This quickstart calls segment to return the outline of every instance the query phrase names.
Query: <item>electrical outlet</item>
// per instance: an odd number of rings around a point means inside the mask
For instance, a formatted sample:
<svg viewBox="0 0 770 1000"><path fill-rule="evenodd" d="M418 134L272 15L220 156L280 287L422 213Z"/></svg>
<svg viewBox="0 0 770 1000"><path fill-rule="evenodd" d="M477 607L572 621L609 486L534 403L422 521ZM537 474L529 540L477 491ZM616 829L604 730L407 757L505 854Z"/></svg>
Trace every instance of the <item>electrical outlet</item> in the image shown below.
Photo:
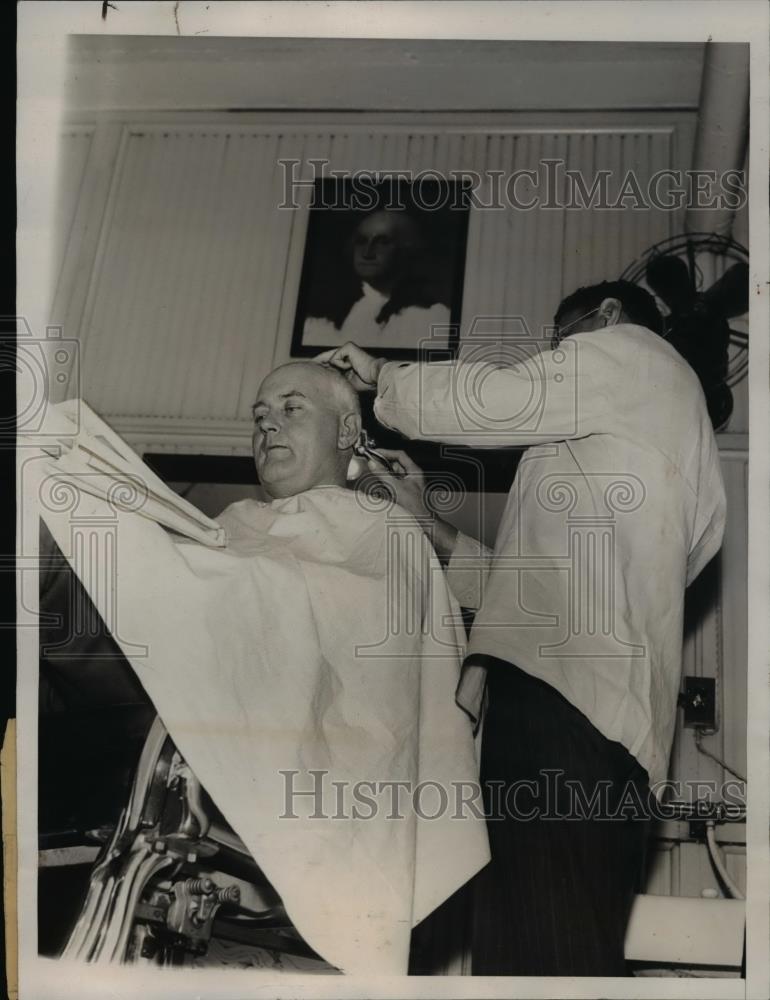
<svg viewBox="0 0 770 1000"><path fill-rule="evenodd" d="M679 703L684 711L684 727L689 728L695 728L707 730L716 730L716 684L714 678L687 676L684 679L684 688L679 697Z"/></svg>

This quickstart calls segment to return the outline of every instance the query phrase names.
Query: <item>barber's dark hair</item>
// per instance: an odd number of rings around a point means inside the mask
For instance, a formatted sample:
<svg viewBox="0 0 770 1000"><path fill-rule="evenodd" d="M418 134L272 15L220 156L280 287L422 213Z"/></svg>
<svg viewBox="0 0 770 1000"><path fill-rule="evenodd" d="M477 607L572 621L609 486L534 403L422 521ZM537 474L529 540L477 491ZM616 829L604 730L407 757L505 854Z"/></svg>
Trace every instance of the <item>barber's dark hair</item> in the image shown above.
<svg viewBox="0 0 770 1000"><path fill-rule="evenodd" d="M653 296L640 286L626 280L604 281L594 285L579 288L562 300L555 314L554 321L557 325L564 316L572 312L587 313L598 308L605 299L612 298L619 300L622 306L623 312L630 322L645 327L658 334L663 336L663 319Z"/></svg>

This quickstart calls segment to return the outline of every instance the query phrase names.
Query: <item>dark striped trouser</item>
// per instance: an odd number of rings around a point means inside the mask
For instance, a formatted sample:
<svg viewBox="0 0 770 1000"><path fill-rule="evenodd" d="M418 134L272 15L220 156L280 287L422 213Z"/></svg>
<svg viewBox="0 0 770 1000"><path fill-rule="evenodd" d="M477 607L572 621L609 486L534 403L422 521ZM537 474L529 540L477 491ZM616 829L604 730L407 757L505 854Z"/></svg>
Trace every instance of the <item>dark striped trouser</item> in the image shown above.
<svg viewBox="0 0 770 1000"><path fill-rule="evenodd" d="M488 666L488 706L482 739L481 777L484 788L492 861L476 878L474 889L473 940L473 974L516 976L626 976L623 946L633 895L640 890L649 826L649 788L647 774L621 744L608 740L555 689L504 661L483 656ZM591 799L595 794L594 808L604 814L591 816Z"/></svg>

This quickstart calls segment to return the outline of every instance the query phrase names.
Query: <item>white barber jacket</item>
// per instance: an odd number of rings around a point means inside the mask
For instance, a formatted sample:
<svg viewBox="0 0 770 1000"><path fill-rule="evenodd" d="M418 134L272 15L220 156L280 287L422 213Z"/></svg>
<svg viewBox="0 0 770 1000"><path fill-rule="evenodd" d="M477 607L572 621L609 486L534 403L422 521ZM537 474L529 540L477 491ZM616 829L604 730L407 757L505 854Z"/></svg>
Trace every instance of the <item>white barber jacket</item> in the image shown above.
<svg viewBox="0 0 770 1000"><path fill-rule="evenodd" d="M668 343L643 327L624 324L571 336L557 348L508 367L484 363L384 364L374 409L379 421L411 438L478 447L527 446L509 495L493 554L473 539L460 535L448 568L450 583L461 604L478 610L467 651L500 657L550 684L584 714L605 737L621 742L648 772L652 784L665 780L675 724L682 655L684 591L721 546L725 517L725 497L716 443L700 384L690 367ZM457 697L476 717L480 714L482 688L479 670L465 672Z"/></svg>

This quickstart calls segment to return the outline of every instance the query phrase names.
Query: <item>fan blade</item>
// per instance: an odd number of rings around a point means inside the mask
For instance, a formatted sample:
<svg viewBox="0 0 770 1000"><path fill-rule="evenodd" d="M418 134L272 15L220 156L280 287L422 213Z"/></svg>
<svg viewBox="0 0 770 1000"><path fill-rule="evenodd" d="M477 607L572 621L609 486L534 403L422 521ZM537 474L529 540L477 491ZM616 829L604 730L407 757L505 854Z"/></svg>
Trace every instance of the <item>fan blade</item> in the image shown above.
<svg viewBox="0 0 770 1000"><path fill-rule="evenodd" d="M733 396L730 388L727 384L723 384L716 389L711 393L707 395L707 408L715 431L725 426L731 416L733 409Z"/></svg>
<svg viewBox="0 0 770 1000"><path fill-rule="evenodd" d="M739 261L732 265L702 296L708 307L717 311L726 318L732 318L743 314L748 311L749 303L749 269L747 263Z"/></svg>
<svg viewBox="0 0 770 1000"><path fill-rule="evenodd" d="M684 310L691 304L694 296L689 270L685 262L679 258L671 255L661 255L649 260L646 269L646 280L648 285L673 312Z"/></svg>

